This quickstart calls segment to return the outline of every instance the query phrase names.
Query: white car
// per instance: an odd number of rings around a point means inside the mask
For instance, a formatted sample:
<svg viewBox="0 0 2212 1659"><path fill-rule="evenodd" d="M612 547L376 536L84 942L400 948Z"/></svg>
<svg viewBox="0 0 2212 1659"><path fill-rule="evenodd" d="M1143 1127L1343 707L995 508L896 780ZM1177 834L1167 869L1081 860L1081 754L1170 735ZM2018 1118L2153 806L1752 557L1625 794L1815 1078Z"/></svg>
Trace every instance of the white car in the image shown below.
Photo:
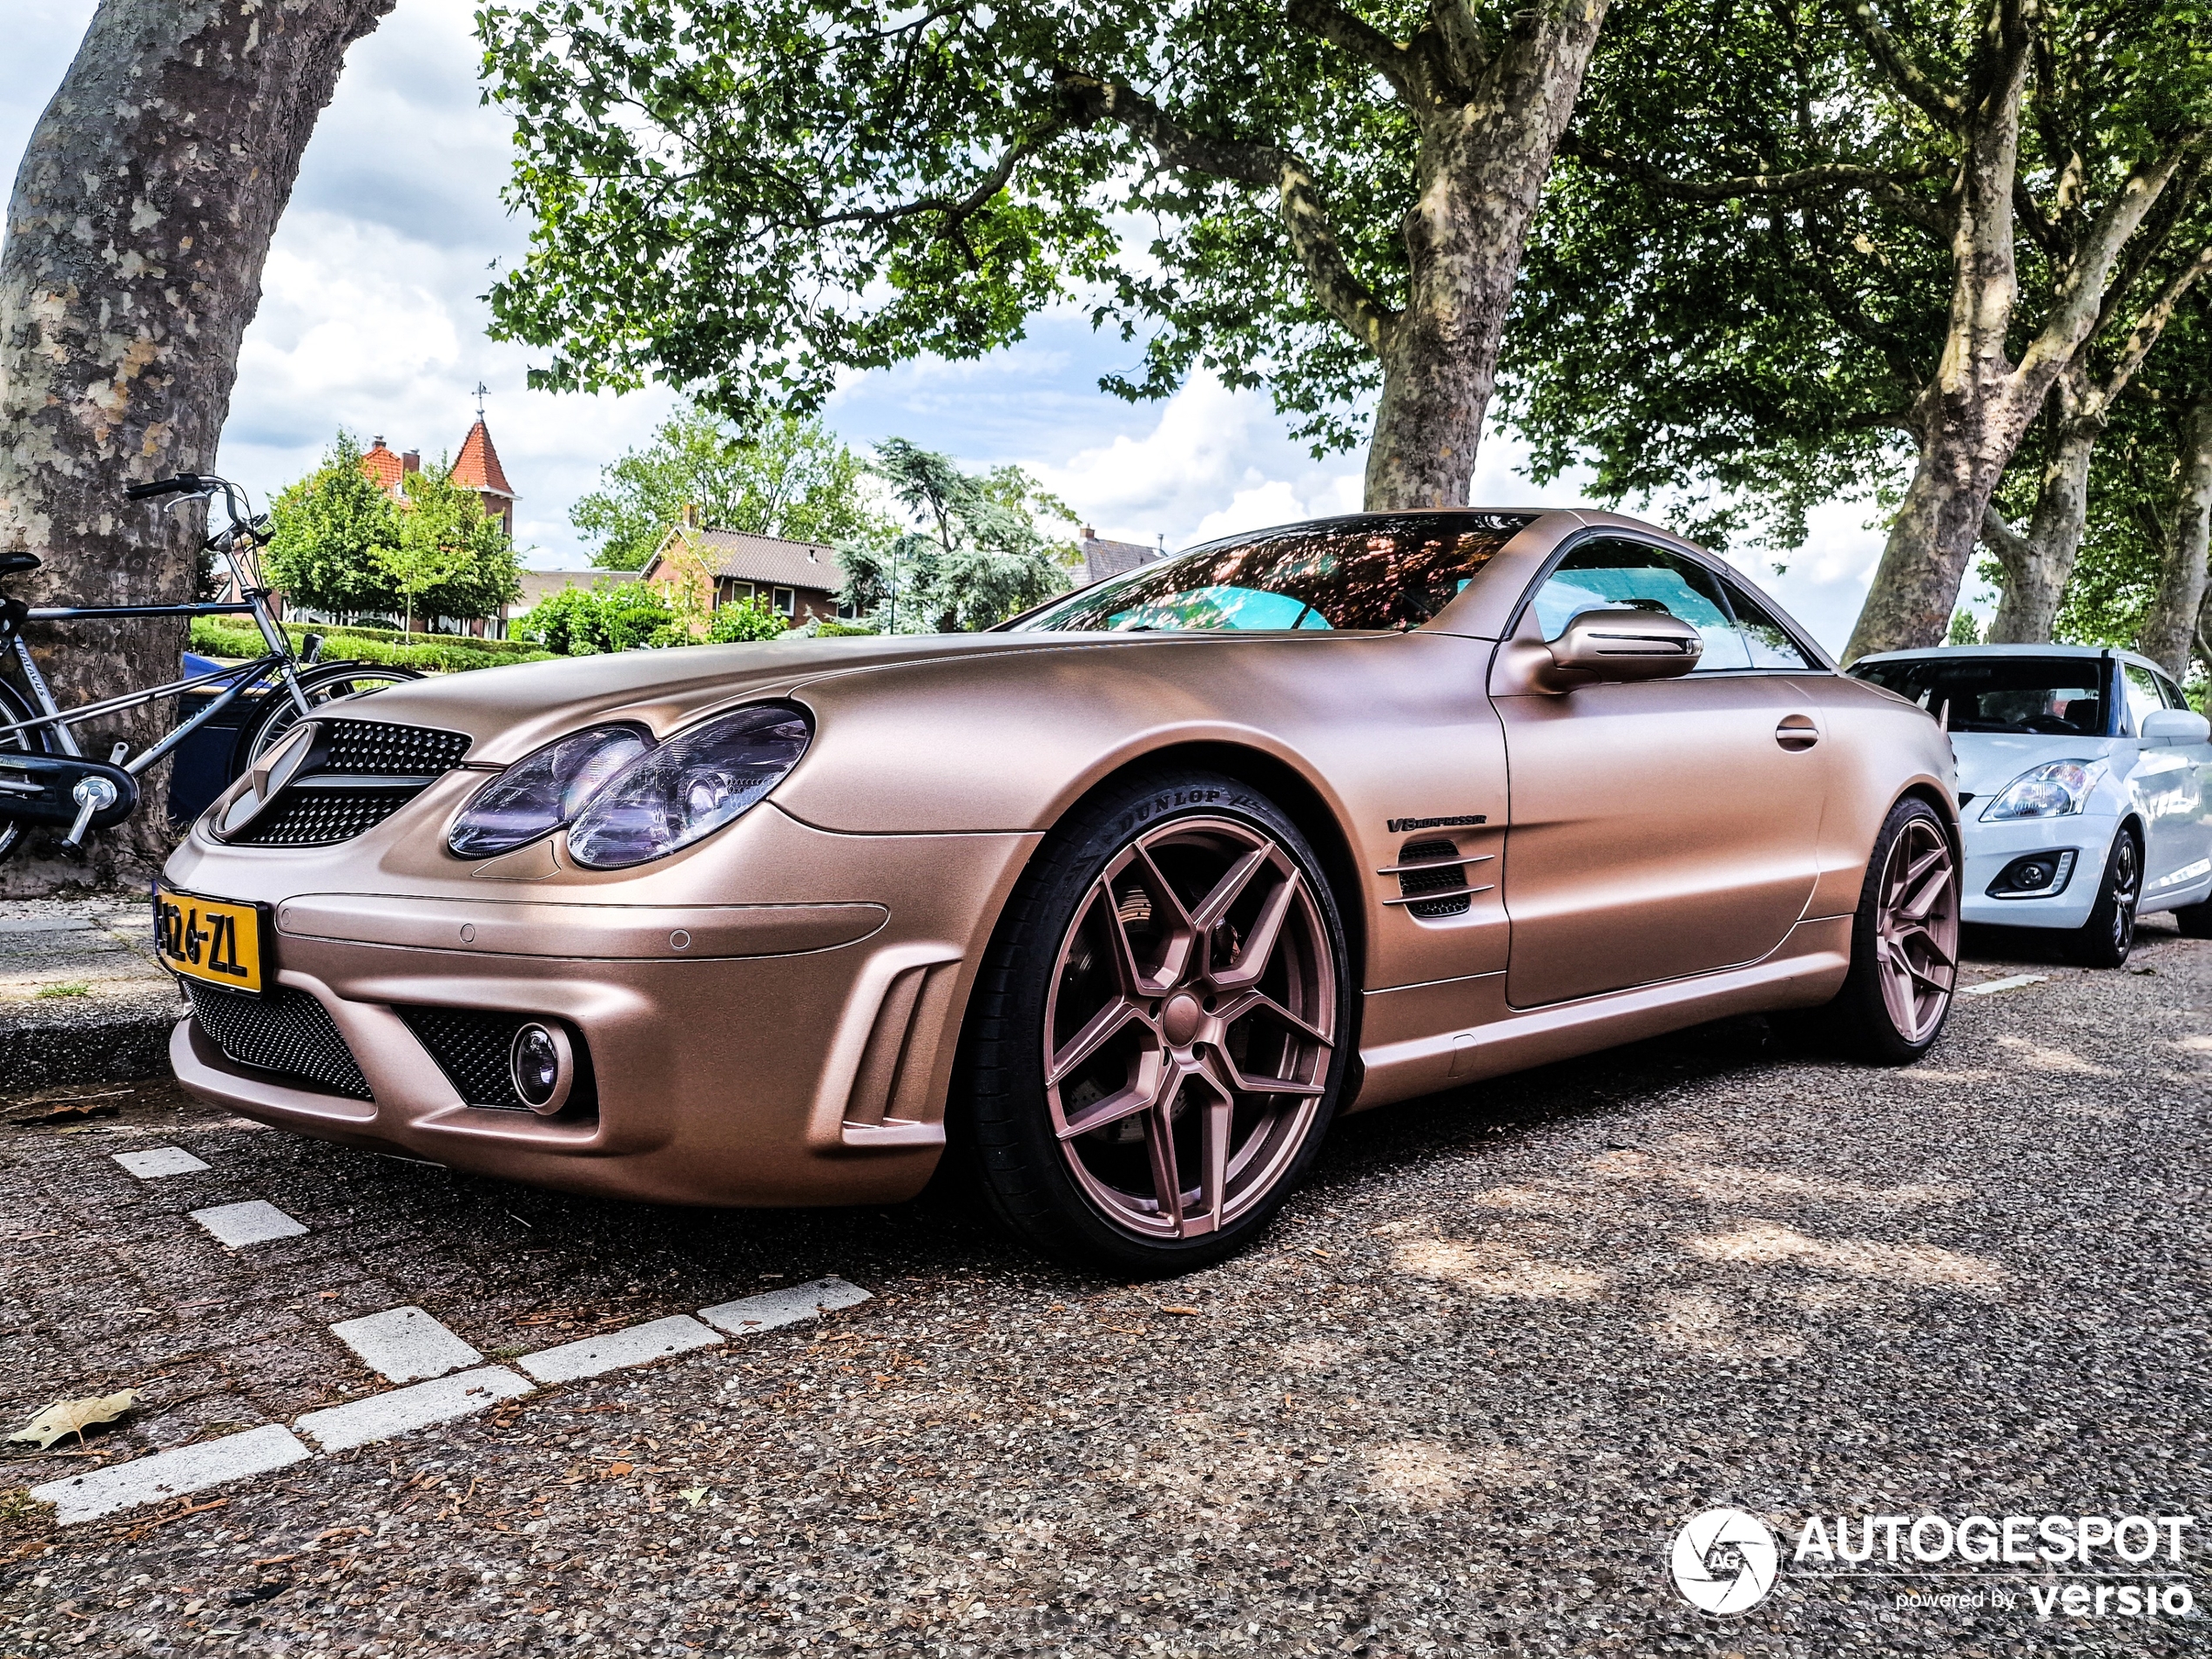
<svg viewBox="0 0 2212 1659"><path fill-rule="evenodd" d="M2132 652L2097 647L2040 644L1943 648L1866 656L1848 671L1921 705L1948 726L1954 749L1964 840L1964 921L2068 931L2071 955L2086 965L2119 967L2128 956L2137 914L2172 911L2189 937L2212 937L2212 728L2158 665Z"/></svg>

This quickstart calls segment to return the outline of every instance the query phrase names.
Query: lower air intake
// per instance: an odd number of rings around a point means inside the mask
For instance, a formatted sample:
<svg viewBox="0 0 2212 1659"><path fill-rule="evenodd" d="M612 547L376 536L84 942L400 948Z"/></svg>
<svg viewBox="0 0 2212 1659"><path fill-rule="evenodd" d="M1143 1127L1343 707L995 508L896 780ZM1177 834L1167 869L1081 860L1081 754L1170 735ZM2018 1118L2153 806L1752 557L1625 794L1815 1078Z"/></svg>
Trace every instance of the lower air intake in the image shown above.
<svg viewBox="0 0 2212 1659"><path fill-rule="evenodd" d="M509 1060L516 1033L527 1023L558 1023L537 1016L500 1012L400 1006L394 1009L435 1060L468 1105L525 1112L531 1109L513 1086ZM588 1113L591 1106L589 1065L581 1037L571 1029L570 1035L579 1076L563 1114Z"/></svg>
<svg viewBox="0 0 2212 1659"><path fill-rule="evenodd" d="M232 1062L353 1099L368 1101L374 1097L366 1079L326 1008L314 996L291 988L279 988L258 998L186 981L195 1021Z"/></svg>

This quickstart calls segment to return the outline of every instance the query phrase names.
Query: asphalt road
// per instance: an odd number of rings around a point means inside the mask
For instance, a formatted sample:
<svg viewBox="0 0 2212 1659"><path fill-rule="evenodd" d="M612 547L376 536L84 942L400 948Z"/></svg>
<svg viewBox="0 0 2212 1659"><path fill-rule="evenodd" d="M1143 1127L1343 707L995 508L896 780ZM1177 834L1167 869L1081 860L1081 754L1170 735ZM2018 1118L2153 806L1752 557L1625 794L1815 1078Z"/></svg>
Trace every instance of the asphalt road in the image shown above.
<svg viewBox="0 0 2212 1659"><path fill-rule="evenodd" d="M2087 974L1979 939L1969 979L2045 978L1959 1003L1941 1046L1919 1068L1879 1073L1809 1059L1744 1020L1348 1121L1282 1222L1244 1258L1163 1286L1091 1282L1031 1262L948 1196L894 1211L712 1215L569 1199L293 1139L198 1107L165 1085L109 1096L118 1117L0 1130L0 1404L15 1425L57 1398L138 1388L143 1403L83 1447L7 1445L0 1516L0 1654L91 1653L1768 1654L2212 1653L2204 1202L2212 952L2156 921L2130 972ZM498 1366L542 1348L835 1274L872 1297L821 1318L535 1392L453 1422L64 1527L22 1489L296 1418L388 1387L327 1326L416 1305ZM1909 1579L1878 1557L1854 1577L1786 1559L1804 1516L2201 1515L2162 1590L2195 1600L2188 1617L2040 1616L2034 1597L2067 1581L2039 1566ZM1686 1518L1719 1504L1750 1511L1784 1534L1773 1593L1733 1617L1699 1612L1669 1578L1669 1549ZM250 1200L272 1204L305 1232L230 1249L189 1212ZM111 1155L172 1145L206 1170L140 1180Z"/></svg>

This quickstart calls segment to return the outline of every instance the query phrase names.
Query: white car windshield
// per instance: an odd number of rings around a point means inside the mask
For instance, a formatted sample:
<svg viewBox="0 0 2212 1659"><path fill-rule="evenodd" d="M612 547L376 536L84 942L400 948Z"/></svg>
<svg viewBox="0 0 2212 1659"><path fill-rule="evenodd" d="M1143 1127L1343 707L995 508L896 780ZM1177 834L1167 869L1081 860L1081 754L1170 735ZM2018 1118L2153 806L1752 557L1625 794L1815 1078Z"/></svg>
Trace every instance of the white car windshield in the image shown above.
<svg viewBox="0 0 2212 1659"><path fill-rule="evenodd" d="M2111 736L2113 711L2105 691L2108 664L2098 658L1973 658L1962 656L1866 663L1855 665L1851 672L1908 698L1946 720L1952 732L2074 737Z"/></svg>

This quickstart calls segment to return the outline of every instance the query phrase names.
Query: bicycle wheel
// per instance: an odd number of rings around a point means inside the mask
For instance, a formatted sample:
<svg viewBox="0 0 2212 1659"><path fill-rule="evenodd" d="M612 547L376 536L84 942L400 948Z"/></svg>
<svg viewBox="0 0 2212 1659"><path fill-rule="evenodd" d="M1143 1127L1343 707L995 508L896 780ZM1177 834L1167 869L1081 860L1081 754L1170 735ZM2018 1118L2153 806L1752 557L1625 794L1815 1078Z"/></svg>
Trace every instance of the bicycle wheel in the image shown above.
<svg viewBox="0 0 2212 1659"><path fill-rule="evenodd" d="M51 752L44 729L34 732L15 732L0 735L0 752L41 754ZM5 682L0 682L0 725L10 725L32 718L35 711L24 698ZM0 816L0 861L4 861L28 837L31 826L21 820Z"/></svg>
<svg viewBox="0 0 2212 1659"><path fill-rule="evenodd" d="M405 667L334 662L303 671L299 677L302 691L313 711L319 714L329 705L361 697L424 677L420 671ZM270 708L246 734L237 768L240 773L275 745L303 718L280 684L269 692Z"/></svg>

